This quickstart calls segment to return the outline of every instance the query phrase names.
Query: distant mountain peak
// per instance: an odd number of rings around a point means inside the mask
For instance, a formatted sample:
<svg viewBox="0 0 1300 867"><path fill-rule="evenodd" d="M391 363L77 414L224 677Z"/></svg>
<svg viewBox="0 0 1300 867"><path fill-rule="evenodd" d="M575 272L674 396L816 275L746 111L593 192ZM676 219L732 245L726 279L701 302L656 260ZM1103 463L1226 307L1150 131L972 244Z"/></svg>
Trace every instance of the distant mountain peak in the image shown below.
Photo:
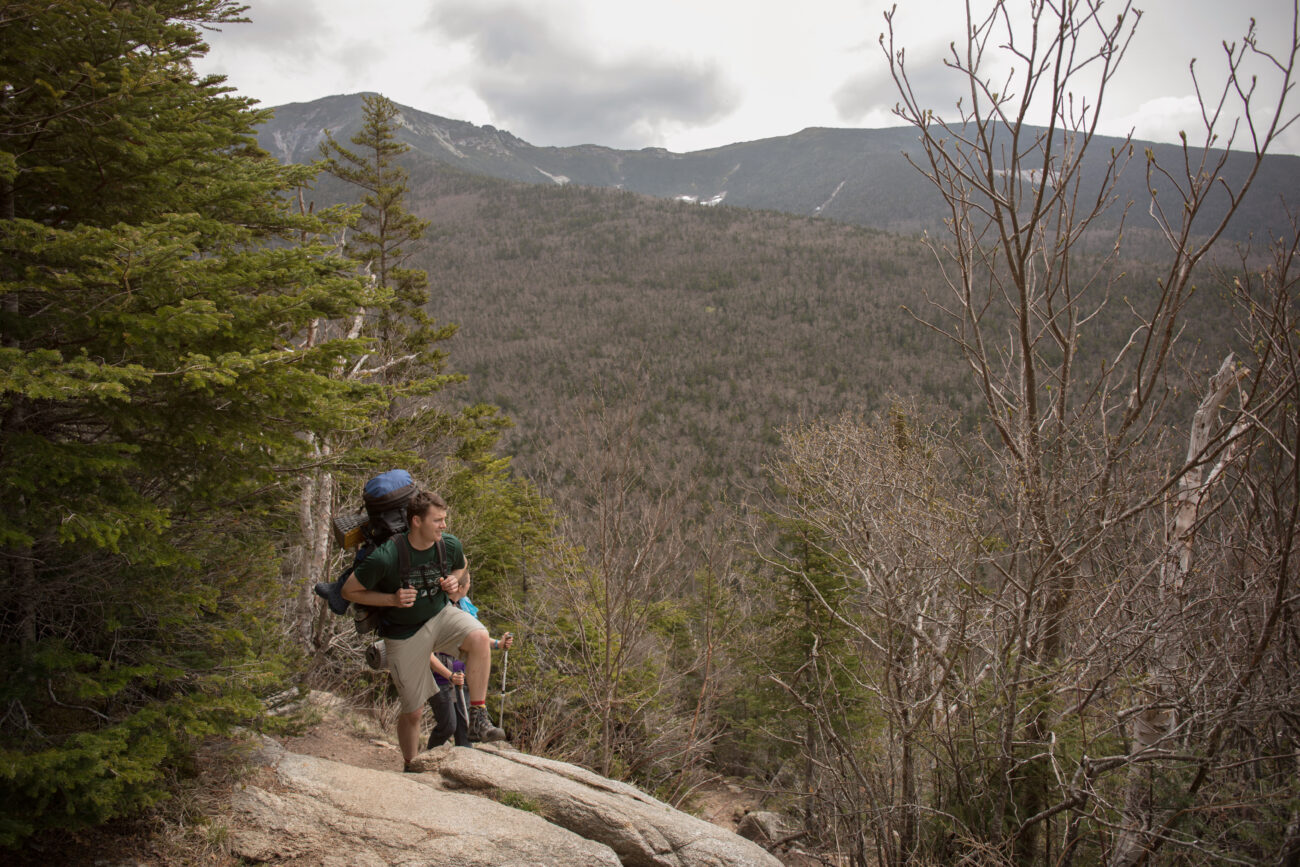
<svg viewBox="0 0 1300 867"><path fill-rule="evenodd" d="M401 123L398 137L413 149L412 159L427 158L471 173L533 184L611 187L661 198L784 212L897 231L912 231L941 225L944 205L932 187L904 158L904 153L919 155L918 134L910 127L867 129L809 127L789 136L769 138L681 154L655 147L627 151L591 144L568 147L539 147L492 125L481 126L399 105ZM282 162L306 163L316 159L327 129L340 141L347 141L362 125L362 92L275 107L274 117L258 131L260 145ZM1231 233L1233 239L1268 233L1287 225L1285 202L1300 206L1300 157L1269 156ZM1125 174L1115 192L1120 202L1146 202L1145 173L1133 169ZM1148 147L1174 165L1180 158L1177 146L1137 143L1139 149ZM1224 169L1229 175L1243 171L1248 158L1232 155ZM1144 205L1129 215L1131 226L1149 221ZM1096 151L1103 160L1108 150L1103 141Z"/></svg>

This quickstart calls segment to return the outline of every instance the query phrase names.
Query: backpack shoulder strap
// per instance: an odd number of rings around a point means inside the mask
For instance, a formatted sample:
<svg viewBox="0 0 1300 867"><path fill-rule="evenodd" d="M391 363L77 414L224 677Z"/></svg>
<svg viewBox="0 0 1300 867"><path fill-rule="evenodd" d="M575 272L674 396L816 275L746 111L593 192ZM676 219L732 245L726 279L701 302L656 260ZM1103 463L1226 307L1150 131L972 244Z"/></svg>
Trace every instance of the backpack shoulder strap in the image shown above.
<svg viewBox="0 0 1300 867"><path fill-rule="evenodd" d="M400 534L395 541L395 545L397 549L400 587L405 588L410 587L409 580L409 575L411 567L411 551L406 534Z"/></svg>
<svg viewBox="0 0 1300 867"><path fill-rule="evenodd" d="M445 541L440 537L436 543L436 547L438 558L438 565L441 576L445 578L448 574L447 569L447 555Z"/></svg>

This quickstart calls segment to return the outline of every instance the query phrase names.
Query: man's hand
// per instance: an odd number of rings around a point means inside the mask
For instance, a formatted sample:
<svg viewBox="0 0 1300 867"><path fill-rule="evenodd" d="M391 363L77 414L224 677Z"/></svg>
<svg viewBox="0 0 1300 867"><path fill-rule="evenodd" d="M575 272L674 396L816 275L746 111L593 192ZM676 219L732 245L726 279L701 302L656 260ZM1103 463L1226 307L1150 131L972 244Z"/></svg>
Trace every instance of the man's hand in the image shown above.
<svg viewBox="0 0 1300 867"><path fill-rule="evenodd" d="M400 589L395 595L396 602L394 607L400 607L404 608L413 606L417 596L417 590L412 587L406 587Z"/></svg>
<svg viewBox="0 0 1300 867"><path fill-rule="evenodd" d="M450 681L454 686L459 687L464 685L465 681L465 676L464 672L456 672L451 675Z"/></svg>
<svg viewBox="0 0 1300 867"><path fill-rule="evenodd" d="M462 579L468 574L469 566L469 559L465 557L464 564L461 568L454 570L444 577L440 579L440 587L451 597L453 602L457 602L466 594L461 594L459 591Z"/></svg>

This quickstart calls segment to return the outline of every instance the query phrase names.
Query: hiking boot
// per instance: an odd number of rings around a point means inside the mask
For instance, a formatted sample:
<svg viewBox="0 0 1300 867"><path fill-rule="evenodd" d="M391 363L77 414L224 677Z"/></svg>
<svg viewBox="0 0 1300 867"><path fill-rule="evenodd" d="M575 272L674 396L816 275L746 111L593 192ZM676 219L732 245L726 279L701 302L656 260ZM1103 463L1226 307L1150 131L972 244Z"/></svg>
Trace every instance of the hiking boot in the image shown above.
<svg viewBox="0 0 1300 867"><path fill-rule="evenodd" d="M470 710L470 715L468 728L470 741L491 742L505 740L507 735L503 730L493 724L485 707L481 706L472 706Z"/></svg>
<svg viewBox="0 0 1300 867"><path fill-rule="evenodd" d="M342 580L333 582L318 582L314 588L316 594L326 600L331 611L335 614L340 616L346 613L349 605L349 601L342 597L341 592Z"/></svg>

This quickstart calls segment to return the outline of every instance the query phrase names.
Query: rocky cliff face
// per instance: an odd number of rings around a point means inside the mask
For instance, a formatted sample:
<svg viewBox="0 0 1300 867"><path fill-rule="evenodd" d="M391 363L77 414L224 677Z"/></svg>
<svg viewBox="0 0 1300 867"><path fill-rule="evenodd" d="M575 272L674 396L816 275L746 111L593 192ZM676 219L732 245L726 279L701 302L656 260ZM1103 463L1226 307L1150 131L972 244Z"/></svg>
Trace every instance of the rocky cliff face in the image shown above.
<svg viewBox="0 0 1300 867"><path fill-rule="evenodd" d="M444 746L420 755L417 774L399 772L400 760L394 754L391 771L360 767L334 760L295 753L267 737L254 756L254 772L233 794L228 822L232 853L252 863L307 865L477 865L503 867L542 865L658 867L778 867L780 862L760 846L722 828L676 810L630 786L600 776L573 765L523 754L506 745L482 745L473 749Z"/></svg>

